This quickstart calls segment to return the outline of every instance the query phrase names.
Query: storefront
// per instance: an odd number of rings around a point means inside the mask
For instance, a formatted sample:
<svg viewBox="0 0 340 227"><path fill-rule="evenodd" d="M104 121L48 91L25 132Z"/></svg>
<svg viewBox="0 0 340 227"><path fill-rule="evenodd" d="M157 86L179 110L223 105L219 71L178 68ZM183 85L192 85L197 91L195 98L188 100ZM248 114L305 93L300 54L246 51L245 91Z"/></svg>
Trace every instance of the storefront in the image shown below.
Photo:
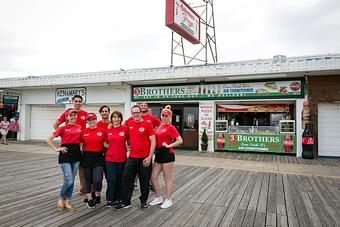
<svg viewBox="0 0 340 227"><path fill-rule="evenodd" d="M16 139L17 136L19 115L18 108L18 104L20 95L20 91L9 89L5 89L0 91L0 121L2 121L5 116L10 123L9 132L7 135L7 138L14 139Z"/></svg>
<svg viewBox="0 0 340 227"><path fill-rule="evenodd" d="M220 150L236 151L259 152L287 153L292 154L296 154L296 144L295 119L294 115L295 109L295 104L286 104L290 101L285 101L284 103L274 104L275 101L271 101L267 104L261 103L241 104L228 104L230 105L217 104L216 108L217 114L215 132L215 149Z"/></svg>
<svg viewBox="0 0 340 227"><path fill-rule="evenodd" d="M235 151L258 152L288 153L293 154L302 153L299 144L301 132L301 113L304 94L304 78L292 78L283 80L262 80L242 82L218 82L157 86L134 86L132 96L134 102L146 101L151 102L150 106L153 114L158 118L161 109L166 105L171 104L174 110L173 123L177 128L186 142L185 147L201 149L200 140L202 134L205 129L209 138L208 151Z"/></svg>
<svg viewBox="0 0 340 227"><path fill-rule="evenodd" d="M61 86L50 88L28 89L22 90L22 95L19 104L21 127L19 135L19 140L26 140L30 139L37 140L45 140L50 135L53 130L52 125L58 118L62 112L69 108L73 107L72 101L72 97L77 94L82 96L84 101L83 109L87 111L96 113L100 120L99 110L100 106L105 105L109 106L112 111L120 111L125 116L129 115L130 109L130 101L129 96L130 90L128 86L81 86L77 87Z"/></svg>
<svg viewBox="0 0 340 227"><path fill-rule="evenodd" d="M340 113L340 74L334 74L336 75L318 76L308 76L308 98L310 110L310 120L313 125L315 140L314 152L319 156L340 157L340 123L339 119Z"/></svg>

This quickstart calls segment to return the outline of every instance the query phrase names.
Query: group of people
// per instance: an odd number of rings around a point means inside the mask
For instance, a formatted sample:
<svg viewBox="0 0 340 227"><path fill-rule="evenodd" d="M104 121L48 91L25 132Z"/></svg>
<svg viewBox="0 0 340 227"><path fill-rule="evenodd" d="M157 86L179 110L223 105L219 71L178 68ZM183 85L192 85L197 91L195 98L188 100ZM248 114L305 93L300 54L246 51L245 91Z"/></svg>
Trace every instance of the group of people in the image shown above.
<svg viewBox="0 0 340 227"><path fill-rule="evenodd" d="M16 119L14 118L13 117L9 122L6 116L3 116L0 123L0 125L1 141L0 139L1 144L9 145L8 144L7 138L9 133L9 137L14 138L16 138L16 135L19 128L19 125Z"/></svg>
<svg viewBox="0 0 340 227"><path fill-rule="evenodd" d="M74 107L65 111L59 118L53 126L55 130L47 139L47 143L59 154L59 162L64 178L63 184L61 188L57 205L59 211L76 211L71 202L75 178L79 168L80 191L84 194L87 207L92 208L101 203L101 196L103 177L104 175L107 181L106 200L106 206L118 209L130 208L136 177L139 181L141 194L139 198L141 209L147 208L150 186L150 180L156 197L148 204L152 206L158 205L162 208L172 207L172 191L173 187L172 174L175 159L174 148L184 142L175 127L171 124L172 114L171 107L167 106L161 110L161 121L148 113L148 103L142 103L132 106L131 111L132 116L123 122L122 112L114 111L110 114L110 107L102 106L99 111L102 118L99 122L95 113L88 113L82 109L83 100L81 96L75 95L72 99ZM164 199L161 194L158 179L162 170L166 186L166 193ZM56 137L61 137L61 147L56 146L52 140Z"/></svg>

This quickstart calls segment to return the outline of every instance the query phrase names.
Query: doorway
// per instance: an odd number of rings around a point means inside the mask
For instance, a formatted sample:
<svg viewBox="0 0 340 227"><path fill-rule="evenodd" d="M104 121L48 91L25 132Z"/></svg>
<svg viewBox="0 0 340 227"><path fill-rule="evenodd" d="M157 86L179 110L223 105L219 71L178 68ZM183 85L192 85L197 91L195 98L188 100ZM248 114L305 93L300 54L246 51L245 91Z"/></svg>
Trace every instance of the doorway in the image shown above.
<svg viewBox="0 0 340 227"><path fill-rule="evenodd" d="M194 150L198 150L198 118L199 113L198 104L171 104L171 109L173 114L172 119L172 123L176 128L179 133L183 139L183 144L179 147L182 149ZM169 105L169 103L154 104L150 103L149 104L150 111L155 117L159 118L161 110L164 106Z"/></svg>

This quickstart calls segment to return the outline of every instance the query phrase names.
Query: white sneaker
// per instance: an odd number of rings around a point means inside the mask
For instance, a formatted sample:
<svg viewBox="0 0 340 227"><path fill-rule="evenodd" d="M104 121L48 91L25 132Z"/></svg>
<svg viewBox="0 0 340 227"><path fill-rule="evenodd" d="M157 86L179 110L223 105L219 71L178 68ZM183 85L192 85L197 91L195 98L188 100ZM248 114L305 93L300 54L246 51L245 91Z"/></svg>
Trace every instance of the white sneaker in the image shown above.
<svg viewBox="0 0 340 227"><path fill-rule="evenodd" d="M154 206L160 204L164 203L163 202L163 199L161 195L160 197L157 198L156 196L149 204L150 206Z"/></svg>
<svg viewBox="0 0 340 227"><path fill-rule="evenodd" d="M172 199L165 199L164 203L159 207L163 209L164 209L168 208L172 206Z"/></svg>

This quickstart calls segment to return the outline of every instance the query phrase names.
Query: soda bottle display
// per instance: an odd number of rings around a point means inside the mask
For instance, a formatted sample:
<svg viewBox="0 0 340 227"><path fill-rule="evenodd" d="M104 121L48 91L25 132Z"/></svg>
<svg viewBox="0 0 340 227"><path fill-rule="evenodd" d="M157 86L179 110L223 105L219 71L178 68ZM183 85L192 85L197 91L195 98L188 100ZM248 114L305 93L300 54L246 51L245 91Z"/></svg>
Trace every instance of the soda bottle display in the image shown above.
<svg viewBox="0 0 340 227"><path fill-rule="evenodd" d="M286 135L284 140L283 143L284 147L284 151L287 153L293 153L293 145L294 147L293 139L291 135Z"/></svg>
<svg viewBox="0 0 340 227"><path fill-rule="evenodd" d="M225 145L225 139L223 133L219 133L217 139L217 143L216 141L218 149L219 150L223 150Z"/></svg>
<svg viewBox="0 0 340 227"><path fill-rule="evenodd" d="M303 149L302 153L302 157L306 159L312 159L314 158L313 151L314 143L313 128L312 124L308 123L305 125L305 129L302 135L302 145Z"/></svg>

